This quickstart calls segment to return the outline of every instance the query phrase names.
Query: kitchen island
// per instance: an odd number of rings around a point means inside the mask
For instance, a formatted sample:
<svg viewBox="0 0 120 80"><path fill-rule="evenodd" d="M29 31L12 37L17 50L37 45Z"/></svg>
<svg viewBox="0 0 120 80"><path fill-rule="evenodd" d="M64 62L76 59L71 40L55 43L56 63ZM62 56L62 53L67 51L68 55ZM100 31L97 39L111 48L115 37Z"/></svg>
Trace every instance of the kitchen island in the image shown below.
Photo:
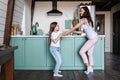
<svg viewBox="0 0 120 80"><path fill-rule="evenodd" d="M52 70L55 64L55 62L52 56L49 51L48 40L48 36L33 35L31 36L12 36L11 39L11 45L14 46L18 46L18 48L15 52L14 57L14 61L15 63L14 68L17 70ZM61 51L62 63L61 70L78 70L85 69L85 65L83 63L81 56L79 55L79 51L82 46L86 41L86 37L85 36L75 35L66 35L68 36L63 36L61 39ZM94 50L93 56L94 58L94 69L97 69L104 70L104 37L106 36L102 35L99 35L99 38Z"/></svg>

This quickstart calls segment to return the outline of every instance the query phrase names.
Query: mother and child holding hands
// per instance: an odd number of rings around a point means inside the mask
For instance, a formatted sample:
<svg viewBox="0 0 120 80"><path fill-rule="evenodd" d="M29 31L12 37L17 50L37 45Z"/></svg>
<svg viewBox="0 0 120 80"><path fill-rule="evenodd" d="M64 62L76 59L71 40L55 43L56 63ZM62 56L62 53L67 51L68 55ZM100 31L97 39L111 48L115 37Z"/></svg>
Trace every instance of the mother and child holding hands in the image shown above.
<svg viewBox="0 0 120 80"><path fill-rule="evenodd" d="M50 24L49 37L48 42L50 47L50 51L52 55L56 62L55 69L54 67L53 73L53 77L63 77L63 75L59 74L62 72L59 70L62 62L60 54L60 39L61 37L70 33L75 33L77 34L86 33L86 36L88 40L86 42L82 47L79 52L79 53L81 56L83 60L83 61L87 68L84 72L85 74L89 74L89 73L93 72L93 64L94 66L93 60L93 56L92 54L96 43L98 39L98 35L97 34L94 30L93 27L93 23L88 7L84 6L86 7L81 7L80 12L80 19L79 23L74 26L74 27L67 31L63 32L59 30L59 26L57 22L53 22ZM83 28L83 31L74 31L79 28L81 28L79 27ZM87 55L85 54L87 51ZM87 56L88 54L88 58Z"/></svg>

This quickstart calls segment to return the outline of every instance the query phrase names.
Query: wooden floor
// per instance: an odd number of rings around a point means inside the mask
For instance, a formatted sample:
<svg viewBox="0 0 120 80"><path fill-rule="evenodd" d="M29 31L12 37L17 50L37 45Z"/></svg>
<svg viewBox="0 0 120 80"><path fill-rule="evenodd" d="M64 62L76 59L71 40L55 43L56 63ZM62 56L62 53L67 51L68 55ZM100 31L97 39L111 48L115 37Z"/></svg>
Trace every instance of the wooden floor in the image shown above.
<svg viewBox="0 0 120 80"><path fill-rule="evenodd" d="M120 80L120 56L116 55L113 55L109 53L105 53L105 70L103 71L99 70L95 70L93 74L85 75L83 71L81 70L64 70L62 71L63 77L61 78L53 78L52 73L52 71L51 70L47 71L43 70L45 71L35 70L37 71L33 70L35 71L20 71L22 70L18 71L15 71L15 80Z"/></svg>

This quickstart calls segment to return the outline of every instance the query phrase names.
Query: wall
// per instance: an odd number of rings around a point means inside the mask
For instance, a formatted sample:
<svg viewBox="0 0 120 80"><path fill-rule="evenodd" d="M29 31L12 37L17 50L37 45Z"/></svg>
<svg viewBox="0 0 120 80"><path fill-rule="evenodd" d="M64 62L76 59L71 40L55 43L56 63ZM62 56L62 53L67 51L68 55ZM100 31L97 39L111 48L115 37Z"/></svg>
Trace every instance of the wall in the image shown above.
<svg viewBox="0 0 120 80"><path fill-rule="evenodd" d="M111 41L110 36L111 38L110 32L111 34L111 30L110 19L110 11L97 11L96 14L104 14L105 16L105 52L111 52L110 45Z"/></svg>
<svg viewBox="0 0 120 80"><path fill-rule="evenodd" d="M8 0L0 0L0 44L4 43L3 42L4 30L5 26L6 16L7 6ZM14 12L13 17L13 24L19 24L21 26L22 21L23 17L24 1L25 0L15 0Z"/></svg>
<svg viewBox="0 0 120 80"><path fill-rule="evenodd" d="M61 1L60 3L58 0L57 5L57 9L62 12L63 12L63 15L61 16L47 16L47 14L46 13L52 9L52 2L36 2L35 5L35 9L33 21L33 25L35 22L38 22L40 27L38 27L44 31L44 33L47 33L49 30L49 26L51 22L56 21L57 21L60 26L61 30L65 30L65 20L72 20L73 18L74 13L77 8L77 7L81 2L80 1L74 2L76 1L72 2L68 1L70 2Z"/></svg>
<svg viewBox="0 0 120 80"><path fill-rule="evenodd" d="M31 4L32 0L25 0L24 14L23 17L24 22L22 23L23 25L23 31L24 33L22 34L27 35L29 35L31 27Z"/></svg>
<svg viewBox="0 0 120 80"><path fill-rule="evenodd" d="M113 52L112 48L113 44L113 35L112 37L113 33L113 13L118 12L116 11L120 11L120 3L118 3L118 4L112 7L111 10L111 34L110 32L111 37L110 40L111 40L110 44L111 42L110 49L111 47L111 52Z"/></svg>
<svg viewBox="0 0 120 80"><path fill-rule="evenodd" d="M15 0L14 10L13 17L13 24L19 24L20 28L22 26L23 16L24 5L25 1L23 0Z"/></svg>
<svg viewBox="0 0 120 80"><path fill-rule="evenodd" d="M7 9L8 0L0 0L0 44L4 43L3 42L4 32L6 17L6 13Z"/></svg>

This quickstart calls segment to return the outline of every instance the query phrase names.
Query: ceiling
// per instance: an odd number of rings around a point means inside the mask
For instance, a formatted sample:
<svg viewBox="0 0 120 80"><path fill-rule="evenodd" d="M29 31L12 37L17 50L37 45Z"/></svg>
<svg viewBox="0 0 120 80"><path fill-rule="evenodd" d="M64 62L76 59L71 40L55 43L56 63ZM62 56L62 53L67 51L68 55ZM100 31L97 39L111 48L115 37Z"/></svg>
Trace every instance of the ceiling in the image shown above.
<svg viewBox="0 0 120 80"><path fill-rule="evenodd" d="M59 1L92 1L92 5L93 3L96 7L96 10L99 11L111 11L111 8L115 5L120 2L120 0L56 0ZM52 0L32 0L35 1L54 1Z"/></svg>

